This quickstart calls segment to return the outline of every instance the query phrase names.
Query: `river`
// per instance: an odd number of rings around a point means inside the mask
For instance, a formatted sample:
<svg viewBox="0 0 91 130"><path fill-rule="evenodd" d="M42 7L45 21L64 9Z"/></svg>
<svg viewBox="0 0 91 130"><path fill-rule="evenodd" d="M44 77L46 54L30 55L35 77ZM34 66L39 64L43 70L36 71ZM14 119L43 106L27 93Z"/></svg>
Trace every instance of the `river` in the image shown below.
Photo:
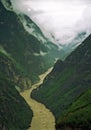
<svg viewBox="0 0 91 130"><path fill-rule="evenodd" d="M39 85L43 83L43 80L46 76L51 70L53 68L49 68L51 69L47 69L49 70L43 74L42 74L39 76L40 80L40 81L32 86L31 89L27 90L23 91L25 92L20 93L21 95L26 101L32 110L33 112L33 116L32 121L28 130L55 130L55 120L54 116L50 110L46 108L44 104L40 103L35 100L31 98L31 92L35 89L39 87Z"/></svg>

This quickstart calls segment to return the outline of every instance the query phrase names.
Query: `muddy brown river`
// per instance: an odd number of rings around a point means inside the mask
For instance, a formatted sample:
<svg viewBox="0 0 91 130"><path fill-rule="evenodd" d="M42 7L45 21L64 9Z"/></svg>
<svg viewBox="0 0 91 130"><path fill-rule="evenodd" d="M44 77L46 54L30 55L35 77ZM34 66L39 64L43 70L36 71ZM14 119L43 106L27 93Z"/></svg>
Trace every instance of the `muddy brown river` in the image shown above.
<svg viewBox="0 0 91 130"><path fill-rule="evenodd" d="M27 90L23 91L25 92L20 93L21 95L26 101L32 110L33 112L33 116L32 121L28 130L55 130L55 120L54 116L50 110L46 108L44 104L40 103L35 100L31 98L31 93L34 89L38 88L41 83L42 85L43 80L46 76L51 70L53 68L49 69L48 70L48 71L43 74L39 76L40 80L40 81L32 86L31 89Z"/></svg>

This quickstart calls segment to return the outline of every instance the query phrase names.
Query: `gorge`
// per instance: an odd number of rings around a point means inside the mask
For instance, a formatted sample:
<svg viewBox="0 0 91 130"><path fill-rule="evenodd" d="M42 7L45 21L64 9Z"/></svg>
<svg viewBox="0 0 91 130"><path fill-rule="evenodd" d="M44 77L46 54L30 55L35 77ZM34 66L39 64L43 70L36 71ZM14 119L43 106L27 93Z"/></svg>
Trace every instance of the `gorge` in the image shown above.
<svg viewBox="0 0 91 130"><path fill-rule="evenodd" d="M38 83L34 84L30 90L29 89L24 91L24 92L21 93L21 96L24 97L24 98L29 105L33 112L33 116L32 121L30 124L30 128L27 130L37 130L35 129L40 130L55 130L55 120L54 116L51 111L47 109L44 105L31 98L31 93L34 89L38 89L39 85L43 83L44 78L46 77L49 72L50 74L51 69L47 69L49 70L43 74L40 75L39 78L40 76L40 81Z"/></svg>
<svg viewBox="0 0 91 130"><path fill-rule="evenodd" d="M70 0L57 0L57 2L51 0L44 2L40 0L34 0L35 2L31 0L1 0L0 3L0 130L65 130L91 130L91 21L91 14L90 16L91 3L89 0L85 1L86 0L73 0L72 4ZM69 24L72 24L77 22L76 26L69 26ZM63 23L66 18L70 20ZM54 7L55 4L58 8ZM45 2L45 8L43 7ZM62 14L65 17L61 17ZM67 25L64 28L65 23ZM51 3L53 6L50 7ZM68 8L69 10L67 14ZM78 16L78 12L80 12ZM72 16L73 20L70 16Z"/></svg>

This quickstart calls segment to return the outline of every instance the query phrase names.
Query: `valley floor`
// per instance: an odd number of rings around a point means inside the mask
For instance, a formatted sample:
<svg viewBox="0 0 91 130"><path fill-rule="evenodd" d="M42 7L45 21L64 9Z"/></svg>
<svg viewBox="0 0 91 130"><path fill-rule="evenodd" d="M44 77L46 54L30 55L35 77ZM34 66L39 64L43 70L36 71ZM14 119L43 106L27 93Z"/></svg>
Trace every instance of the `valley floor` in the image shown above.
<svg viewBox="0 0 91 130"><path fill-rule="evenodd" d="M38 102L31 98L31 96L30 96L33 89L38 89L38 87L41 83L42 85L43 80L46 76L51 70L50 68L48 71L43 74L38 77L40 77L40 81L38 83L34 84L30 90L26 90L20 94L22 95L20 96L24 97L24 98L31 108L33 112L33 117L32 121L30 125L30 128L27 130L55 130L55 119L51 111L47 109L44 105Z"/></svg>

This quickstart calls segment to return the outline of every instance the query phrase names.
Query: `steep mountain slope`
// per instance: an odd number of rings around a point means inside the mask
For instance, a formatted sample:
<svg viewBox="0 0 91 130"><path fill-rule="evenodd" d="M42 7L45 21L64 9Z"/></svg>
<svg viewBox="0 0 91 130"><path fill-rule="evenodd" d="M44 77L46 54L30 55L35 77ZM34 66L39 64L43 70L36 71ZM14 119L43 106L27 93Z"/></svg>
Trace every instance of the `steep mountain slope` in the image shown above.
<svg viewBox="0 0 91 130"><path fill-rule="evenodd" d="M59 122L57 126L57 129L61 128L59 129L63 128L61 127L66 128L72 129L76 128L80 129L82 128L84 130L84 129L86 130L90 129L89 130L91 129L91 88L89 89L81 95L79 97L71 106L67 111L65 115L61 116L61 117L58 122Z"/></svg>
<svg viewBox="0 0 91 130"><path fill-rule="evenodd" d="M5 9L0 0L0 129L5 130L23 130L27 129L31 121L32 117L32 112L24 100L19 94L16 89L16 88L20 90L28 89L31 85L31 80L33 84L37 79L38 81L38 75L43 72L48 68L53 65L55 58L53 54L51 57L50 52L51 49L51 54L56 50L59 49L54 45L51 44L53 43L49 43L49 46L45 45L32 35L28 34L24 29L21 23L19 17L13 12L9 12L13 9L12 8L10 4L7 4L6 9ZM23 18L25 15L21 14ZM5 1L9 3L9 0ZM50 62L48 59L50 57ZM4 0L1 1L5 2Z"/></svg>
<svg viewBox="0 0 91 130"><path fill-rule="evenodd" d="M1 20L0 29L1 27L0 32L0 45L2 45L5 50L17 61L15 62L18 62L22 68L26 70L26 74L27 73L29 72L29 68L30 64L34 58L33 54L34 50L33 48L35 48L32 46L37 46L34 44L37 44L39 48L38 51L40 50L39 43L39 41L32 36L31 37L26 33L21 24L19 21L18 17L13 13L5 10L3 6L2 6L0 2L0 8L1 12L0 14ZM31 71L31 80L32 78L33 77L34 77ZM33 67L31 64L31 69L32 71ZM37 59L40 60L40 59L41 58ZM35 53L37 50L36 48L36 50ZM31 60L30 58L31 56ZM30 44L31 43L33 44Z"/></svg>
<svg viewBox="0 0 91 130"><path fill-rule="evenodd" d="M32 112L29 107L21 96L20 96L18 91L16 90L14 85L13 82L9 81L0 71L0 130L26 130L28 128L33 115L32 116Z"/></svg>
<svg viewBox="0 0 91 130"><path fill-rule="evenodd" d="M55 116L57 120L58 121L60 117L61 116L65 114L67 110L72 104L74 101L78 99L80 95L86 91L87 89L91 88L91 34L79 47L68 56L64 62L60 61L59 61L55 64L54 68L50 74L45 78L44 83L40 86L39 90L34 90L32 94L32 97L39 101L43 102L47 107L51 109Z"/></svg>
<svg viewBox="0 0 91 130"><path fill-rule="evenodd" d="M33 21L28 18L25 14L16 14L12 11L10 11L12 5L6 4L9 1L4 0L1 1L5 1L7 2L3 6L0 1L0 44L8 54L12 55L11 56L23 69L33 82L37 81L38 79L38 75L44 72L50 67L54 64L55 58L58 58L59 56L63 57L63 56L65 52L63 51L58 51L58 47L50 42L43 36L41 31L40 30L37 26L37 25L33 23ZM29 29L34 31L29 34L27 31L26 32L22 24L22 20L23 22L24 20L28 21L26 26L30 26L31 28ZM4 6L9 9L7 11L4 7ZM63 55L60 55L61 53ZM36 66L37 64L37 68ZM44 42L46 43L43 43Z"/></svg>
<svg viewBox="0 0 91 130"><path fill-rule="evenodd" d="M24 91L22 90L27 89L31 87L31 81L26 74L26 72L24 72L24 71L21 67L8 53L1 47L0 48L0 70L5 76L6 77L10 80L17 86L18 86L19 90Z"/></svg>
<svg viewBox="0 0 91 130"><path fill-rule="evenodd" d="M53 44L47 39L43 35L41 31L32 20L31 20L24 14L16 14L13 12L13 8L9 0L1 0L0 3L0 73L1 71L0 78L0 97L1 103L0 108L0 129L22 130L27 128L32 116L32 113L27 105L23 99L19 95L15 87L19 89L17 86L19 86L21 90L28 89L26 88L31 87L31 82L33 83L38 80L38 75L45 71L54 64L54 61L58 58L65 59L63 58L67 55L65 51L59 50L57 46ZM58 125L60 127L60 116L65 116L66 111L70 107L75 100L91 86L91 67L90 69L91 63L90 61L91 57L91 44L85 44L85 42L90 43L91 39L90 37L79 47L77 53L76 51L72 54L63 62L59 60L55 65L54 69L50 74L44 81L43 88L41 85L37 96L35 91L33 97L35 97L39 100L46 104L54 113L57 119ZM27 30L28 25L30 28L30 30ZM27 28L25 32L24 27Z"/></svg>
<svg viewBox="0 0 91 130"><path fill-rule="evenodd" d="M45 45L32 35L28 34L24 29L18 17L14 12L10 12L12 8L10 4L7 4L6 8L9 10L6 10L0 0L0 129L5 130L25 130L28 128L32 118L32 112L29 107L24 100L19 94L16 89L16 88L20 90L28 89L31 85L31 80L33 84L37 79L38 81L38 75L43 72L48 68L53 65L55 58L55 57L50 55L48 51L49 45L48 47ZM49 43L49 44L51 45L51 50L59 49L51 43ZM46 59L51 56L51 60L49 61ZM6 0L7 3L10 0ZM49 54L46 56L47 52ZM48 62L45 61L47 60Z"/></svg>

